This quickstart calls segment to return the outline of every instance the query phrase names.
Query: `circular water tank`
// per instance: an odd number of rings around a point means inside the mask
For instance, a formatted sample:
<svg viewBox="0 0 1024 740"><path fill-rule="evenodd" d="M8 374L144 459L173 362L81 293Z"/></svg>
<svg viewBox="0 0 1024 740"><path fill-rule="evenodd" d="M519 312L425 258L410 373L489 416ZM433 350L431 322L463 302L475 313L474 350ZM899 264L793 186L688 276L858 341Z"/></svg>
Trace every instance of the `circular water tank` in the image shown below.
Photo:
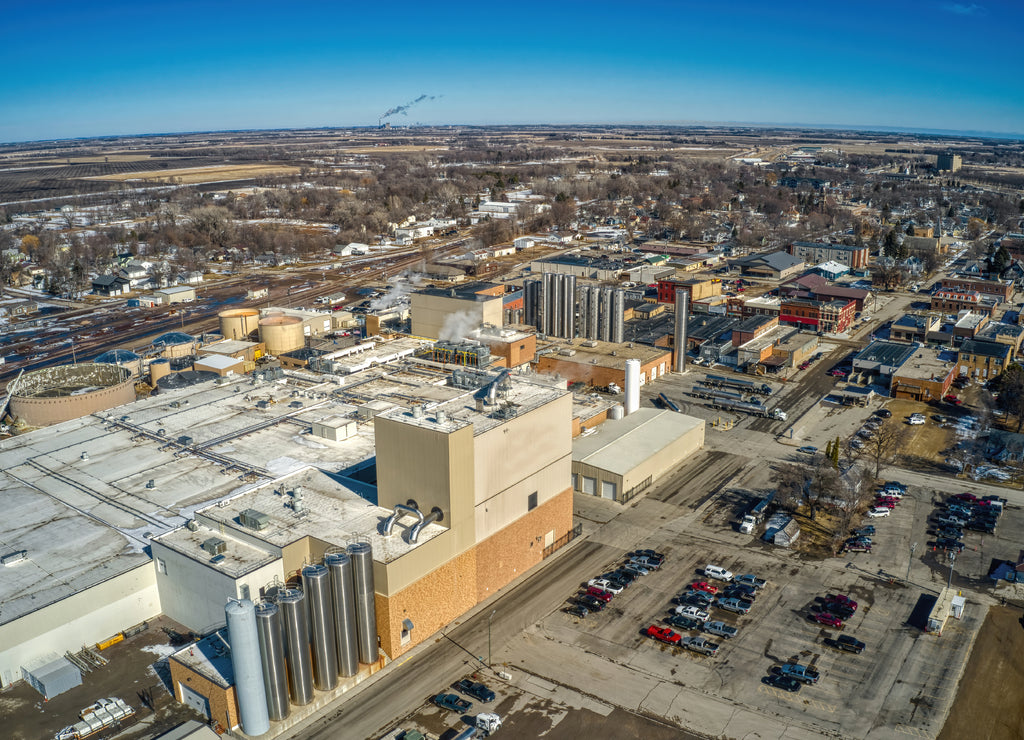
<svg viewBox="0 0 1024 740"><path fill-rule="evenodd" d="M615 404L609 409L608 414L608 418L611 420L619 420L623 418L624 414L624 407L620 404Z"/></svg>
<svg viewBox="0 0 1024 740"><path fill-rule="evenodd" d="M95 358L94 363L99 364L116 365L124 368L128 370L135 376L140 375L142 370L142 358L137 354L129 350L123 349L114 349L106 352Z"/></svg>
<svg viewBox="0 0 1024 740"><path fill-rule="evenodd" d="M155 346L169 346L181 344L191 344L196 340L193 336L183 332L167 332L156 339L151 343Z"/></svg>
<svg viewBox="0 0 1024 740"><path fill-rule="evenodd" d="M258 328L260 312L254 309L235 309L220 312L218 316L221 335L226 339L243 340Z"/></svg>
<svg viewBox="0 0 1024 740"><path fill-rule="evenodd" d="M278 355L298 349L303 348L305 344L302 319L297 316L268 316L259 321L260 340L265 343L267 352L272 355Z"/></svg>
<svg viewBox="0 0 1024 740"><path fill-rule="evenodd" d="M153 360L149 366L150 380L150 385L156 386L159 379L171 373L171 363L166 359Z"/></svg>

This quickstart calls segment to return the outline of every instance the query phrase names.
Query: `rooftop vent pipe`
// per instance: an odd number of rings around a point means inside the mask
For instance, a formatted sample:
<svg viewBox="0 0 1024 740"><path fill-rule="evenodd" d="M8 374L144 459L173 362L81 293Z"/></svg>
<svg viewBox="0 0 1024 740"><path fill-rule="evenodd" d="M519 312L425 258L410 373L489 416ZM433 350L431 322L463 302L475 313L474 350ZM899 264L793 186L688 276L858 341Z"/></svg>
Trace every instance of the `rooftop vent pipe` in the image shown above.
<svg viewBox="0 0 1024 740"><path fill-rule="evenodd" d="M425 517L418 509L415 501L410 499L406 505L400 504L395 505L395 511L384 521L383 532L383 536L391 536L395 523L406 514L414 515L419 519L417 526L423 524Z"/></svg>
<svg viewBox="0 0 1024 740"><path fill-rule="evenodd" d="M443 511L438 507L433 507L430 513L425 517L420 513L421 520L410 530L409 541L412 545L417 543L418 537L423 528L433 522L443 520Z"/></svg>

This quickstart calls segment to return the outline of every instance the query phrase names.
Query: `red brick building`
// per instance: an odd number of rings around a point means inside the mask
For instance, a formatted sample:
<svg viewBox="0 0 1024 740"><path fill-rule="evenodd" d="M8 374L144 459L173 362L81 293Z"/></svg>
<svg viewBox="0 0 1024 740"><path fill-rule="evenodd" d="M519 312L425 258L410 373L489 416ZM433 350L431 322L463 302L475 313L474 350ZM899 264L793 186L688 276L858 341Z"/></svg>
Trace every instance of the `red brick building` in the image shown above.
<svg viewBox="0 0 1024 740"><path fill-rule="evenodd" d="M847 331L853 322L856 303L852 300L818 301L798 298L781 301L779 323L795 325L823 333L841 333Z"/></svg>

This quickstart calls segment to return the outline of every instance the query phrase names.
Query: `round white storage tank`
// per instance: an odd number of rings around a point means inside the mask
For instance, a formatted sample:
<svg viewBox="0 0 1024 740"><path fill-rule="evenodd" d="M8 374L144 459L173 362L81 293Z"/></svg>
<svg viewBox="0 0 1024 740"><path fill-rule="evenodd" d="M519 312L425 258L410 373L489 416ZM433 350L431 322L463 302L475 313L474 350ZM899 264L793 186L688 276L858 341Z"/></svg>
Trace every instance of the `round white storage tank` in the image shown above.
<svg viewBox="0 0 1024 740"><path fill-rule="evenodd" d="M615 404L609 409L608 414L608 418L612 420L619 420L623 418L624 414L624 407L620 404Z"/></svg>
<svg viewBox="0 0 1024 740"><path fill-rule="evenodd" d="M640 375L641 365L639 360L633 359L628 359L625 364L625 397L624 410L626 415L633 413L639 409L640 401Z"/></svg>
<svg viewBox="0 0 1024 740"><path fill-rule="evenodd" d="M296 316L268 316L259 321L260 340L265 343L267 352L275 356L305 347L302 319Z"/></svg>
<svg viewBox="0 0 1024 740"><path fill-rule="evenodd" d="M218 316L221 335L226 339L243 340L257 330L259 322L259 311L255 309L234 309L220 312Z"/></svg>
<svg viewBox="0 0 1024 740"><path fill-rule="evenodd" d="M256 736L266 733L270 727L254 605L250 599L228 601L225 609L229 641L231 649L231 661L242 729L247 735Z"/></svg>

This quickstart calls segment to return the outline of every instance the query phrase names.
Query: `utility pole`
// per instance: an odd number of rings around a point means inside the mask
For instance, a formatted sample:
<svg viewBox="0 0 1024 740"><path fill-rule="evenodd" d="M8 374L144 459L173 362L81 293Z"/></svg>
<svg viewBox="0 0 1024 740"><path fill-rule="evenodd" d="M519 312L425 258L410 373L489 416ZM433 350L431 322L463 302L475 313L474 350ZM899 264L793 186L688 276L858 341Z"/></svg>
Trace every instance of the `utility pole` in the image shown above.
<svg viewBox="0 0 1024 740"><path fill-rule="evenodd" d="M910 559L908 560L907 573L905 581L909 581L909 577L910 569L915 550L916 550L917 545L916 541L910 545Z"/></svg>
<svg viewBox="0 0 1024 740"><path fill-rule="evenodd" d="M949 555L950 559L950 570L948 583L946 588L951 588L951 582L953 573L954 565L956 558L956 553L951 551L950 551Z"/></svg>
<svg viewBox="0 0 1024 740"><path fill-rule="evenodd" d="M492 652L491 625L493 617L496 613L496 609L491 612L488 618L488 659L487 663L488 667L491 667L492 661Z"/></svg>

